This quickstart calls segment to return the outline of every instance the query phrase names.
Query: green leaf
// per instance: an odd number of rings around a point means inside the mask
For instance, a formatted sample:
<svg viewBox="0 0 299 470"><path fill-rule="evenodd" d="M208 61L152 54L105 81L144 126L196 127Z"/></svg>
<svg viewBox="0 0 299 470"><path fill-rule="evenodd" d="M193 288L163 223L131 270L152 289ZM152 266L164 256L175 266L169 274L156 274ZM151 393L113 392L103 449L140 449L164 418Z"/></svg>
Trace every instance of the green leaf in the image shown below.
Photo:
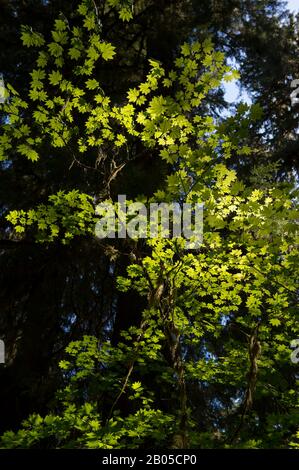
<svg viewBox="0 0 299 470"><path fill-rule="evenodd" d="M31 27L21 25L21 39L23 43L24 46L29 47L40 47L44 45L45 41L41 33L36 32L32 31Z"/></svg>
<svg viewBox="0 0 299 470"><path fill-rule="evenodd" d="M89 79L88 81L87 79L86 86L89 90L93 90L99 87L99 84L97 80L95 79Z"/></svg>
<svg viewBox="0 0 299 470"><path fill-rule="evenodd" d="M63 47L59 44L55 42L53 42L48 45L48 47L49 51L52 56L57 58L58 57L62 56L63 52Z"/></svg>
<svg viewBox="0 0 299 470"><path fill-rule="evenodd" d="M148 108L149 113L154 117L155 117L159 116L163 114L165 110L165 98L162 96L157 96L159 97L155 97L152 99Z"/></svg>
<svg viewBox="0 0 299 470"><path fill-rule="evenodd" d="M39 157L37 152L32 148L28 145L24 144L20 144L17 148L17 150L20 154L24 156L33 162L38 160Z"/></svg>
<svg viewBox="0 0 299 470"><path fill-rule="evenodd" d="M281 321L280 320L276 318L272 318L271 320L270 318L270 324L273 326L279 326L281 325Z"/></svg>
<svg viewBox="0 0 299 470"><path fill-rule="evenodd" d="M143 387L142 386L141 382L134 382L132 385L132 389L135 391L139 390Z"/></svg>
<svg viewBox="0 0 299 470"><path fill-rule="evenodd" d="M99 48L102 56L105 61L110 60L114 57L115 53L115 47L113 46L109 43L101 43Z"/></svg>
<svg viewBox="0 0 299 470"><path fill-rule="evenodd" d="M63 31L66 30L67 26L66 21L64 21L60 19L56 19L55 22L55 29L59 31Z"/></svg>
<svg viewBox="0 0 299 470"><path fill-rule="evenodd" d="M81 51L78 49L74 47L68 50L70 51L68 53L71 58L71 59L76 60L78 60L81 56Z"/></svg>
<svg viewBox="0 0 299 470"><path fill-rule="evenodd" d="M62 74L58 71L54 71L49 74L49 80L50 84L54 86L58 85L61 81L63 77L62 78Z"/></svg>

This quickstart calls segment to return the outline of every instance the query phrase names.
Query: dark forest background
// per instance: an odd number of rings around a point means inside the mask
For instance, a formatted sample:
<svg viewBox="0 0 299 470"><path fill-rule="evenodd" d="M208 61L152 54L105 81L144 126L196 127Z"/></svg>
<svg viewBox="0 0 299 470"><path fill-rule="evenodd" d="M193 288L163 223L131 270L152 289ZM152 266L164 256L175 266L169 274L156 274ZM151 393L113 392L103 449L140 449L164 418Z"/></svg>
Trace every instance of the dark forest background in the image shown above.
<svg viewBox="0 0 299 470"><path fill-rule="evenodd" d="M0 432L18 427L23 419L33 412L44 414L55 406L55 392L62 384L63 379L58 364L68 343L89 334L110 339L114 345L118 343L121 331L136 323L144 306L144 300L135 292L119 293L115 287L116 276L125 274L129 256L118 257L111 270L111 257L96 240L80 237L65 247L57 242L47 245L38 245L29 235L21 240L13 239L10 235L11 227L4 217L11 209L26 209L46 201L49 195L61 189L70 190L74 187L86 192L93 192L105 186L105 174L73 166L69 171L70 163L69 155L59 159L49 156L46 166L44 158L33 166L25 159L16 158L8 166L6 162L0 163L0 257L0 337L6 341L6 367L0 367ZM270 181L287 181L299 172L298 108L290 108L290 81L299 76L299 19L288 12L285 2L278 0L138 0L137 13L127 25L112 12L102 17L105 38L115 45L118 51L116 59L103 65L99 73L108 95L121 100L129 87L143 80L148 70L148 58L159 59L169 69L182 43L191 37L200 41L211 35L217 50L223 51L229 61L236 63L240 71L240 85L263 110L262 122L251 128L250 140L255 150L251 157L231 158L229 165L237 171L239 178L248 184L262 187ZM20 29L22 24L29 24L49 38L53 20L61 15L71 17L77 6L78 1L0 0L0 73L21 93L29 89L28 73L34 65L31 49L21 48ZM140 193L150 194L163 183L168 167L136 145L133 163L112 184L113 195L121 193L134 197ZM221 116L230 106L225 101L223 89L212 95L204 105L214 116ZM205 421L205 396L202 391L194 399L201 403L201 420Z"/></svg>

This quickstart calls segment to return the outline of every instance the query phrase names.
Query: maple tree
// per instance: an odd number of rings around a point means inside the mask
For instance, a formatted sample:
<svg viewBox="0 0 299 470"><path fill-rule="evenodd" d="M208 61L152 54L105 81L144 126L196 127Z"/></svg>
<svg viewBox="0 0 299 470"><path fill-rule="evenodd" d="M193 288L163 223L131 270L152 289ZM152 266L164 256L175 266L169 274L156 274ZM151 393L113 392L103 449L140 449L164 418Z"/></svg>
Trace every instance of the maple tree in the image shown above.
<svg viewBox="0 0 299 470"><path fill-rule="evenodd" d="M41 244L61 243L67 245L83 237L93 239L98 216L95 210L98 201L114 201L114 184L122 170L135 159L132 149L138 145L167 165L164 184L149 195L138 194L139 202L204 202L204 239L200 249L186 250L184 238L135 240L105 240L100 242L113 272L117 258L124 255L131 259L126 272L115 275L119 292L135 291L145 305L134 325L121 331L119 341L113 343L104 331L97 337L88 335L70 344L60 365L65 386L57 395L59 411L42 416L33 413L18 432L7 431L1 438L2 447L53 447L132 448L141 446L192 447L298 447L298 391L296 387L296 365L290 361L290 341L299 336L297 307L298 289L298 190L294 181L249 185L240 180L230 163L231 156L251 158L250 129L261 117L260 107L241 104L233 117L218 120L210 112L203 113L201 106L224 83L238 76L226 65L224 54L214 49L211 41L184 43L170 71L154 58L149 61L146 79L127 92L126 99L120 102L107 95L96 71L99 63L113 60L118 50L102 37L96 9L90 1L83 1L77 10L82 24L71 27L67 19L56 19L49 44L41 34L24 27L22 31L23 45L38 49L27 97L20 94L8 84L10 98L1 108L6 118L0 137L0 158L9 164L10 157L27 159L33 166L44 160L43 150L50 147L55 158L66 157L70 168L99 169L102 176L100 186L95 184L85 193L78 187L61 189L33 207L11 210L7 216L17 239L30 236ZM108 1L123 21L130 21L132 14L130 2Z"/></svg>

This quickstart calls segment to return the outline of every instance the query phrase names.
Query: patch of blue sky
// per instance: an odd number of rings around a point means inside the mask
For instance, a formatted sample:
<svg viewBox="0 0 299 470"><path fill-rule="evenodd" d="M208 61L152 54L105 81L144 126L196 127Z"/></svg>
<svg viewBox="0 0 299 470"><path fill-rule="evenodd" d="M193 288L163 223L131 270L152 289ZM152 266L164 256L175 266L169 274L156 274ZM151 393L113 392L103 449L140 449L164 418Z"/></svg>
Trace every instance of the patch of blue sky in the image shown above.
<svg viewBox="0 0 299 470"><path fill-rule="evenodd" d="M224 97L229 106L225 111L221 113L223 117L227 117L234 112L234 106L239 103L243 102L249 105L252 105L252 100L248 93L242 88L239 80L236 79L229 82L223 82L224 93ZM234 61L228 59L228 64L234 69L238 69L238 64Z"/></svg>
<svg viewBox="0 0 299 470"><path fill-rule="evenodd" d="M225 94L224 95L226 100L229 105L234 105L242 101L249 105L253 103L249 95L245 90L241 88L239 80L233 80L233 81L223 84ZM299 0L286 0L286 6L291 12L295 13L299 13ZM231 63L230 66L237 68L237 64ZM229 115L230 113L228 109L225 113L225 115Z"/></svg>
<svg viewBox="0 0 299 470"><path fill-rule="evenodd" d="M299 13L299 0L288 0L287 2L287 6L290 11L292 12Z"/></svg>

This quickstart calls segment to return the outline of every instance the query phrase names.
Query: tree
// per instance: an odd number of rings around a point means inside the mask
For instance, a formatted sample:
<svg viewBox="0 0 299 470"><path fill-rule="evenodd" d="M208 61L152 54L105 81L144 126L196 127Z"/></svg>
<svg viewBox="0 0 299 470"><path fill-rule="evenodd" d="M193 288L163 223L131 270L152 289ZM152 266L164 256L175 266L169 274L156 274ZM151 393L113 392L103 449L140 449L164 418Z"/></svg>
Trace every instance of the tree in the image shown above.
<svg viewBox="0 0 299 470"><path fill-rule="evenodd" d="M58 412L31 415L18 433L8 432L1 437L3 447L129 447L161 445L172 447L286 447L294 443L298 421L295 366L290 361L289 343L298 333L295 309L298 294L297 191L294 182L270 184L261 189L244 184L230 167L231 155L242 157L253 153L247 143L251 128L260 116L259 106L240 106L235 116L223 121L202 112L209 97L223 82L237 76L224 62L224 54L213 49L212 41L184 43L172 69L151 58L146 79L128 91L126 101L109 96L96 72L98 62L111 61L118 50L100 35L97 11L84 1L79 6L80 19L73 28L65 18L56 20L50 44L39 33L23 29L23 44L39 47L37 64L32 71L28 99L10 87L11 99L2 109L7 119L1 138L2 159L24 158L31 166L40 165L46 147L48 156L64 159L64 166L101 169L101 187L91 178L87 183L72 178L72 188L57 181L56 191L31 205L10 211L6 219L14 226L15 242L35 239L46 246L75 246L80 239L94 247L98 244L106 255L102 273L116 273L119 291L134 292L139 301L137 314L113 341L109 316L102 316L103 325L96 337L87 335L69 345L66 358L60 363L65 384L63 392L58 394ZM205 202L203 245L195 250L186 249L184 238L94 242L94 227L99 218L94 211L99 201L116 201L118 173L136 157L135 148L160 158L167 165L164 187L153 188L151 193L138 199L144 202ZM124 20L129 19L131 9L118 2L114 2ZM116 269L118 259L122 259L122 270ZM69 315L65 328L73 321ZM70 63L74 74L69 76Z"/></svg>

